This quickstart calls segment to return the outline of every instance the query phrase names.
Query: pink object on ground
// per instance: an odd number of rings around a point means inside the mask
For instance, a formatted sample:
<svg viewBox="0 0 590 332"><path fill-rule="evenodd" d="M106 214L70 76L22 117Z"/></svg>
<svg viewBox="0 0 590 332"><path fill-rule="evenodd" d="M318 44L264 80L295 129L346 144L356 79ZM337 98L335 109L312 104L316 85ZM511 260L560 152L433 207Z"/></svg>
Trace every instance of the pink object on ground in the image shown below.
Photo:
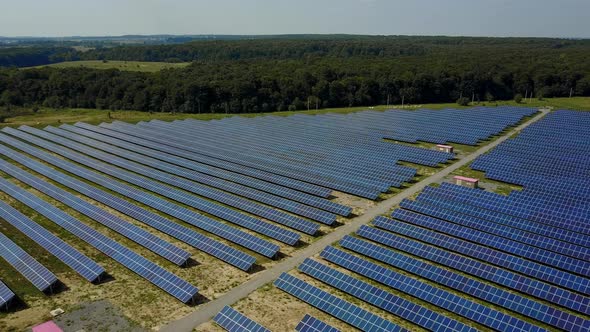
<svg viewBox="0 0 590 332"><path fill-rule="evenodd" d="M62 332L64 331L52 321L48 321L48 322L38 325L32 328L32 332Z"/></svg>
<svg viewBox="0 0 590 332"><path fill-rule="evenodd" d="M454 179L463 181L473 183L480 181L478 179L465 177L461 176L454 176Z"/></svg>

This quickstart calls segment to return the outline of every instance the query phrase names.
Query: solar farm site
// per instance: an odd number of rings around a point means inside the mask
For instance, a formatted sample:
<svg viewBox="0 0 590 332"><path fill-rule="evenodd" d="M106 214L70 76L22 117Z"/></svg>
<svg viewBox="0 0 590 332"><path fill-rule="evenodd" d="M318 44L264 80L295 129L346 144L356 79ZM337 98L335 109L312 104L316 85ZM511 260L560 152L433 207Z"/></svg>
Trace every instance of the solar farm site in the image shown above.
<svg viewBox="0 0 590 332"><path fill-rule="evenodd" d="M494 331L590 331L590 136L590 113L562 110L549 112L520 107L482 107L469 109L364 111L346 114L240 117L208 121L189 120L65 125L36 128L25 126L0 130L0 248L0 313L1 329L30 327L47 320L49 311L60 307L71 313L82 303L108 300L140 329L172 331L399 331ZM508 195L449 183L461 164L482 176L481 183L504 183L519 188ZM431 184L411 195L407 194L422 183ZM68 330L67 319L56 319L61 328ZM455 152L442 151L451 144ZM527 127L514 133L516 126Z"/></svg>

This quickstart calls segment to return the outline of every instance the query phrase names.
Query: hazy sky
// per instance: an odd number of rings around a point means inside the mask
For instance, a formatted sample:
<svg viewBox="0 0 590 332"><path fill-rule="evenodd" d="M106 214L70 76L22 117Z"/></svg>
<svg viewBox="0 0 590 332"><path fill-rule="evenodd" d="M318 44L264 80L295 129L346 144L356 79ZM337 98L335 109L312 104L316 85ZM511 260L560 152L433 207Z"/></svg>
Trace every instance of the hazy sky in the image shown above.
<svg viewBox="0 0 590 332"><path fill-rule="evenodd" d="M47 0L0 0L0 36L90 36L133 34L263 34L322 33L432 35L512 36L590 37L590 0L248 0Z"/></svg>

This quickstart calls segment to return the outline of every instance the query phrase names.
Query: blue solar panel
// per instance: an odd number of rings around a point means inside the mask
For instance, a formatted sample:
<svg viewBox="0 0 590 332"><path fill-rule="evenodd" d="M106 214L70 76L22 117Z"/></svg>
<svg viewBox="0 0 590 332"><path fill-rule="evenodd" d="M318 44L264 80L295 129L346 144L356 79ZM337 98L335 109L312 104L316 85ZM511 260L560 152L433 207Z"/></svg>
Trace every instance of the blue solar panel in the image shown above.
<svg viewBox="0 0 590 332"><path fill-rule="evenodd" d="M495 330L512 331L540 331L544 330L522 320L464 298L458 296L452 293L417 280L417 279L407 276L334 248L329 246L322 254L322 257L345 268L393 288L435 305L486 326Z"/></svg>
<svg viewBox="0 0 590 332"><path fill-rule="evenodd" d="M14 188L8 194L14 198L38 212L53 222L62 227L132 271L143 277L181 301L185 303L190 301L196 296L198 289L182 279L150 261L102 234L50 204L42 200L25 190L20 188Z"/></svg>
<svg viewBox="0 0 590 332"><path fill-rule="evenodd" d="M526 258L578 274L582 276L586 276L590 275L590 262L587 262L544 250L487 233L482 232L469 228L449 223L439 219L412 212L407 210L397 209L392 213L392 217L416 225L470 241ZM399 205L403 207L407 204L412 204L406 200Z"/></svg>
<svg viewBox="0 0 590 332"><path fill-rule="evenodd" d="M480 261L463 256L392 233L377 231L366 232L370 227L359 231L365 236L370 236L372 240L411 254L489 281L556 304L584 314L590 314L590 298L578 294L528 277L511 272ZM340 245L348 249L358 252L362 248L367 248L367 252L359 252L365 255L374 251L370 248L381 248L362 240L347 236L341 240ZM370 255L375 259L380 259L380 255Z"/></svg>
<svg viewBox="0 0 590 332"><path fill-rule="evenodd" d="M168 141L160 142L156 139L152 140L141 138L137 135L133 136L126 133L109 129L110 124L103 123L97 128L101 133L140 145L152 148L179 156L211 166L241 174L296 190L317 196L326 198L331 194L331 190L311 184L263 171L224 161L220 159L210 157L183 149L181 145ZM94 131L95 127L84 123L75 123L76 127L80 127Z"/></svg>
<svg viewBox="0 0 590 332"><path fill-rule="evenodd" d="M251 201L178 177L152 168L143 166L137 163L120 158L63 138L53 134L35 129L22 127L21 129L53 141L118 167L139 174L201 196L250 212L255 212L263 210L271 214L279 214L280 212L260 205ZM193 195L188 195L180 192L185 199L185 203L206 212L291 245L295 245L300 238L299 234L249 216L244 214L238 213L234 210ZM316 232L320 225L318 225L285 213L285 218L279 220L284 223L289 223L291 227L314 228ZM137 176L127 172L126 174L134 177L136 181L146 185L147 179L138 180ZM159 187L163 185L152 181L151 184ZM107 164L103 164L108 169L113 167ZM270 219L276 219L269 215L265 215Z"/></svg>
<svg viewBox="0 0 590 332"><path fill-rule="evenodd" d="M226 305L213 319L216 323L229 332L271 332L267 329L261 325L250 319L234 309Z"/></svg>
<svg viewBox="0 0 590 332"><path fill-rule="evenodd" d="M521 218L481 207L462 200L458 197L448 194L450 193L442 188L426 187L422 194L418 196L417 201L423 202L442 207L467 215L491 221L500 224L508 226L514 229L522 230L527 232L541 235L564 242L565 247L568 243L575 244L577 248L586 244L590 244L590 236L571 231L561 228Z"/></svg>
<svg viewBox="0 0 590 332"><path fill-rule="evenodd" d="M16 270L21 274L39 290L41 291L45 291L51 288L58 280L56 276L32 257L22 249L3 234L0 232L0 256L5 260Z"/></svg>
<svg viewBox="0 0 590 332"><path fill-rule="evenodd" d="M123 148L162 160L168 161L180 166L227 180L235 182L273 194L344 216L348 216L352 212L351 208L334 202L283 186L254 178L220 168L211 166L202 162L191 153L168 146L119 133L96 126L89 125L82 123L77 123L76 126L66 125L59 126L61 128L105 142Z"/></svg>
<svg viewBox="0 0 590 332"><path fill-rule="evenodd" d="M268 257L274 257L279 250L277 245L201 215L178 205L174 205L167 201L133 188L125 193L126 196L151 206L158 204L164 208L166 213L205 230L213 233ZM98 161L61 147L20 131L5 127L2 131L7 132L15 136L62 155L67 158L118 178L172 199L195 207L195 197L180 190L176 190L145 178L138 177L132 173L112 168ZM218 209L219 205L208 202L204 202L198 206L208 209ZM233 210L229 210L226 214L238 218L242 218L241 214ZM111 187L110 183L105 183L105 187Z"/></svg>
<svg viewBox="0 0 590 332"><path fill-rule="evenodd" d="M376 315L320 289L286 273L282 273L280 277L274 282L275 286L284 291L313 306L363 331L380 332L397 332L406 330Z"/></svg>
<svg viewBox="0 0 590 332"><path fill-rule="evenodd" d="M403 222L396 222L385 218L379 217L374 220L375 226L409 237L453 251L520 273L584 294L590 294L590 280L576 275L512 255L470 242L458 239L454 237L438 233ZM358 234L362 236L373 239L368 227L360 227Z"/></svg>
<svg viewBox="0 0 590 332"><path fill-rule="evenodd" d="M50 132L104 151L151 167L172 174L231 193L247 198L326 224L330 225L337 219L335 214L291 200L234 182L223 179L190 169L191 163L181 161L152 152L148 149L123 143L113 139L104 139L107 143L97 138L98 134L90 133L88 137L53 127L48 127L44 129ZM298 220L285 213L260 206L256 209L252 209L252 213L276 222L294 222ZM115 145L123 145L125 149L117 147ZM75 130L82 130L75 127L69 126ZM245 208L242 203L239 208Z"/></svg>
<svg viewBox="0 0 590 332"><path fill-rule="evenodd" d="M543 234L535 234L485 220L477 217L473 217L463 213L446 209L454 206L449 203L438 200L428 200L427 204L423 203L425 200L423 195L415 201L404 200L400 205L402 208L468 227L530 245L554 252L560 254L564 254L576 258L584 260L590 260L590 248L580 246L544 236ZM471 211L471 208L466 211L461 212Z"/></svg>
<svg viewBox="0 0 590 332"><path fill-rule="evenodd" d="M0 159L0 169L8 174L66 205L124 236L170 261L178 265L184 265L190 257L189 253L163 240L147 231L121 219L103 210L92 204L87 202L64 190L46 182L19 168ZM0 189L11 195L18 195L18 187L5 180L0 179Z"/></svg>
<svg viewBox="0 0 590 332"><path fill-rule="evenodd" d="M336 288L375 306L391 313L414 323L428 330L447 331L476 331L476 330L457 321L439 314L426 308L404 299L384 290L352 277L308 258L299 267L300 271ZM322 257L330 256L330 254L338 255L339 252L332 247L327 247L322 254Z"/></svg>
<svg viewBox="0 0 590 332"><path fill-rule="evenodd" d="M0 217L17 229L78 273L88 281L93 282L97 280L106 271L101 266L66 243L6 203L0 201ZM2 187L1 183L6 181L0 178L0 189Z"/></svg>
<svg viewBox="0 0 590 332"><path fill-rule="evenodd" d="M307 313L304 317L296 327L295 330L298 332L339 332L341 331L316 318L308 314Z"/></svg>
<svg viewBox="0 0 590 332"><path fill-rule="evenodd" d="M168 144L186 150L240 165L294 179L341 191L355 195L371 199L376 199L379 194L379 190L371 189L350 184L340 182L333 178L309 173L296 173L286 169L272 165L260 160L253 160L246 155L231 153L224 153L208 146L200 146L197 142L184 139L178 137L172 142L169 136L159 134L154 136L154 130L146 130L136 127L120 129L119 127L111 126L107 128L129 134L150 140L154 140L159 143ZM117 126L122 124L116 123Z"/></svg>
<svg viewBox="0 0 590 332"><path fill-rule="evenodd" d="M171 221L157 214L144 209L125 200L50 168L4 146L0 145L0 154L10 158L23 165L57 182L123 213L201 250L246 271L255 263L255 258L238 250ZM77 173L72 169L73 174L79 174L89 180L100 176L95 173ZM115 192L124 193L132 189L124 187L113 187ZM16 143L20 148L31 151L23 143ZM37 155L43 157L52 157L39 151ZM6 136L0 135L0 140ZM59 161L56 157L53 161Z"/></svg>
<svg viewBox="0 0 590 332"><path fill-rule="evenodd" d="M344 247L349 248L362 254L437 283L502 307L564 330L581 330L590 328L590 322L557 309L496 287L435 266L391 250L357 239L346 237L340 242ZM329 247L324 251L336 256L342 256L343 253ZM349 257L355 256L345 254Z"/></svg>
<svg viewBox="0 0 590 332"><path fill-rule="evenodd" d="M193 181L189 182L192 186L194 193L216 200L262 217L288 226L292 224L305 223L306 221L288 214L226 193L232 193L244 197L330 225L336 220L336 215L251 188L235 183L190 170L161 160L141 155L132 151L121 149L105 143L52 127L48 127L44 130L59 135L74 141L82 143L109 153L111 156L106 162L119 165L115 160L123 161L114 156L122 157L137 163L131 163L124 161L119 164L126 166L133 165L139 168L146 169L142 164L153 168L155 173L169 179L168 173ZM83 151L79 149L77 150L87 153L97 151L87 149ZM213 188L221 189L222 191L211 189Z"/></svg>
<svg viewBox="0 0 590 332"><path fill-rule="evenodd" d="M9 304L11 300L15 298L16 295L1 281L0 282L0 309L8 309Z"/></svg>

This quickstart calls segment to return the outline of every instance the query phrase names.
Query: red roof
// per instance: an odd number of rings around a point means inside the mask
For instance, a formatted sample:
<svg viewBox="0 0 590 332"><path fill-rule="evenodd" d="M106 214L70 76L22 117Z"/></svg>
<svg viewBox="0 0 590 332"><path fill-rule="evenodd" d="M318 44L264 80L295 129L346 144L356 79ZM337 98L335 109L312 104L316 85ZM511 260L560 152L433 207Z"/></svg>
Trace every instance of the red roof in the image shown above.
<svg viewBox="0 0 590 332"><path fill-rule="evenodd" d="M454 179L463 181L470 182L474 183L479 181L478 179L466 177L460 176L454 176Z"/></svg>
<svg viewBox="0 0 590 332"><path fill-rule="evenodd" d="M32 332L62 332L64 331L52 321L48 321L48 322L38 325L32 328Z"/></svg>

